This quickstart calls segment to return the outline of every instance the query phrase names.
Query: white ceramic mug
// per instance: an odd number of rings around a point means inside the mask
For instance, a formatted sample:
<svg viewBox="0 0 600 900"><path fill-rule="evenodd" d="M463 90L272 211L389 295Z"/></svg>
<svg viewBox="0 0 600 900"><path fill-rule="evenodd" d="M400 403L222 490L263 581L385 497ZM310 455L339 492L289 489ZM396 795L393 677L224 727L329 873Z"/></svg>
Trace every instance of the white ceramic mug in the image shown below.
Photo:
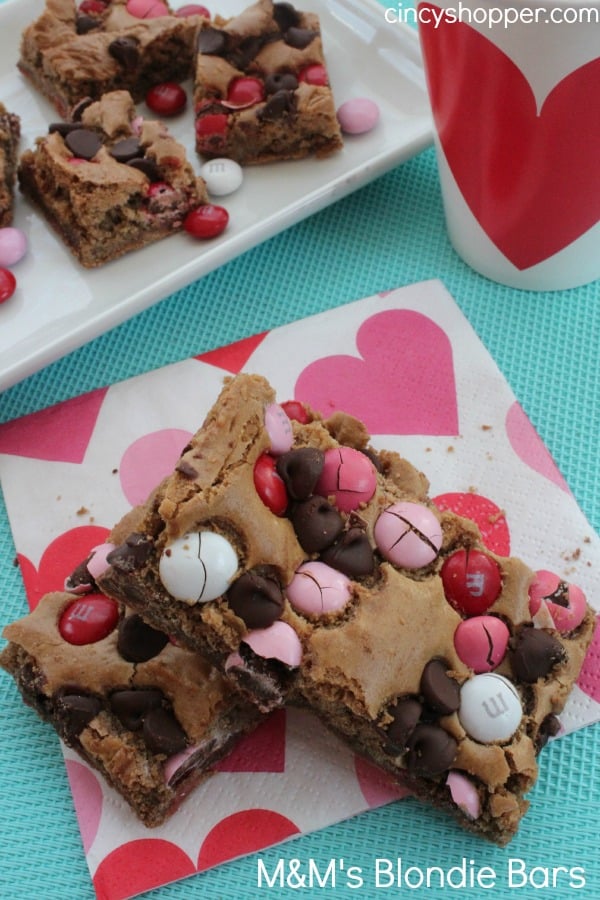
<svg viewBox="0 0 600 900"><path fill-rule="evenodd" d="M450 240L461 257L479 273L511 287L538 290L565 289L600 279L600 0L555 0L505 3L498 0L442 0L438 3L420 2L417 7L420 37L435 126L435 137L443 199Z"/></svg>

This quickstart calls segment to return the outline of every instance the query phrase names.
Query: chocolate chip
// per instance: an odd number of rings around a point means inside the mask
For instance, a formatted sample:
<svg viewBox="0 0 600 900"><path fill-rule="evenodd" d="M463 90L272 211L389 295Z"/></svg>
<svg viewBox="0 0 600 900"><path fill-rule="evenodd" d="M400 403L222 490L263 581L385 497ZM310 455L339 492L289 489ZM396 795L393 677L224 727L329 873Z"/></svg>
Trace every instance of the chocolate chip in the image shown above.
<svg viewBox="0 0 600 900"><path fill-rule="evenodd" d="M152 708L144 718L143 725L143 736L148 749L152 752L171 756L184 750L187 744L187 739L185 733L179 724L173 713L163 708Z"/></svg>
<svg viewBox="0 0 600 900"><path fill-rule="evenodd" d="M375 567L375 560L373 551L366 533L362 528L354 527L343 533L339 539L322 553L321 560L351 578L358 578L372 574Z"/></svg>
<svg viewBox="0 0 600 900"><path fill-rule="evenodd" d="M91 130L80 127L71 131L64 137L65 143L74 156L87 160L91 160L98 152L102 148L102 143L97 133Z"/></svg>
<svg viewBox="0 0 600 900"><path fill-rule="evenodd" d="M83 14L77 14L75 22L75 29L77 34L80 35L86 34L91 31L100 27L101 21L95 17Z"/></svg>
<svg viewBox="0 0 600 900"><path fill-rule="evenodd" d="M72 107L70 113L70 119L74 122L81 122L85 110L95 102L93 98L88 96L83 98Z"/></svg>
<svg viewBox="0 0 600 900"><path fill-rule="evenodd" d="M304 49L309 45L318 34L318 32L304 28L295 27L291 27L284 33L284 42L295 49Z"/></svg>
<svg viewBox="0 0 600 900"><path fill-rule="evenodd" d="M97 698L89 695L77 693L64 693L57 701L57 717L61 725L66 741L78 736L81 732L100 711L102 707L101 701Z"/></svg>
<svg viewBox="0 0 600 900"><path fill-rule="evenodd" d="M279 118L287 114L292 113L295 109L295 100L293 91L281 90L270 96L262 110L259 111L258 116L261 119L271 120Z"/></svg>
<svg viewBox="0 0 600 900"><path fill-rule="evenodd" d="M539 752L547 743L549 739L556 736L560 731L561 727L560 722L556 715L550 713L545 717L540 726L536 741L536 751Z"/></svg>
<svg viewBox="0 0 600 900"><path fill-rule="evenodd" d="M300 19L300 15L291 3L283 2L273 4L273 16L281 32L285 32L290 28L299 25Z"/></svg>
<svg viewBox="0 0 600 900"><path fill-rule="evenodd" d="M133 137L129 137L121 140L115 143L110 150L110 153L117 162L125 163L133 159L143 156L143 151L137 138Z"/></svg>
<svg viewBox="0 0 600 900"><path fill-rule="evenodd" d="M65 591L75 591L79 588L85 588L90 589L94 584L93 580L90 575L87 568L87 563L91 557L89 557L79 564L65 580Z"/></svg>
<svg viewBox="0 0 600 900"><path fill-rule="evenodd" d="M118 37L109 44L108 49L109 54L126 70L130 71L134 69L138 66L140 55L137 41L129 37Z"/></svg>
<svg viewBox="0 0 600 900"><path fill-rule="evenodd" d="M280 618L283 609L284 601L283 594L279 585L274 579L265 577L253 571L249 571L240 576L229 589L226 596L229 605L236 615L242 619L248 628L265 628Z"/></svg>
<svg viewBox="0 0 600 900"><path fill-rule="evenodd" d="M132 614L122 619L119 626L117 644L117 649L125 661L137 663L148 661L158 655L164 648L168 642L168 637L162 632L151 627L138 614Z"/></svg>
<svg viewBox="0 0 600 900"><path fill-rule="evenodd" d="M263 36L249 36L241 41L238 46L230 49L228 55L228 60L237 68L241 70L247 69L250 63L258 54L268 39Z"/></svg>
<svg viewBox="0 0 600 900"><path fill-rule="evenodd" d="M162 691L155 689L128 689L115 691L110 698L110 704L112 712L126 728L132 731L137 731L142 727L144 719L150 711L161 707L164 699Z"/></svg>
<svg viewBox="0 0 600 900"><path fill-rule="evenodd" d="M215 55L220 56L224 54L227 45L226 34L221 30L211 27L206 27L199 31L197 42L197 48L198 52L209 55Z"/></svg>
<svg viewBox="0 0 600 900"><path fill-rule="evenodd" d="M450 768L456 756L458 746L456 740L439 725L420 723L415 728L408 740L408 745L407 767L410 772L424 776L436 776Z"/></svg>
<svg viewBox="0 0 600 900"><path fill-rule="evenodd" d="M398 700L395 705L388 710L393 719L386 729L386 735L392 749L398 752L404 752L408 742L408 740L418 723L422 712L422 705L416 698L410 697L405 697Z"/></svg>
<svg viewBox="0 0 600 900"><path fill-rule="evenodd" d="M265 93L268 95L276 93L280 90L293 91L298 87L298 79L291 73L283 72L281 73L274 73L267 76L264 83L265 89Z"/></svg>
<svg viewBox="0 0 600 900"><path fill-rule="evenodd" d="M299 542L306 553L321 552L331 545L342 532L344 525L343 519L337 510L324 498L314 496L298 504L291 509L290 517Z"/></svg>
<svg viewBox="0 0 600 900"><path fill-rule="evenodd" d="M156 182L161 180L160 172L155 162L149 158L143 157L137 157L129 160L126 164L133 168L134 168L141 172L148 178L150 182Z"/></svg>
<svg viewBox="0 0 600 900"><path fill-rule="evenodd" d="M446 673L448 666L445 661L437 658L429 661L425 667L421 676L420 689L426 703L436 712L442 715L447 715L456 711L460 705L460 685Z"/></svg>
<svg viewBox="0 0 600 900"><path fill-rule="evenodd" d="M184 477L192 480L198 477L198 472L190 463L185 460L181 460L176 466L176 471L180 473Z"/></svg>
<svg viewBox="0 0 600 900"><path fill-rule="evenodd" d="M80 124L75 122L57 122L49 124L48 128L48 133L59 133L63 138L71 132L80 129Z"/></svg>
<svg viewBox="0 0 600 900"><path fill-rule="evenodd" d="M132 533L123 544L116 548L107 555L107 562L118 571L127 574L138 570L144 567L148 561L153 551L153 544L151 540L144 535L139 533Z"/></svg>
<svg viewBox="0 0 600 900"><path fill-rule="evenodd" d="M519 680L526 683L534 683L540 678L545 678L557 664L565 658L565 649L558 639L542 630L531 627L524 627L516 637L510 657L511 664L514 675Z"/></svg>
<svg viewBox="0 0 600 900"><path fill-rule="evenodd" d="M324 463L324 452L315 447L305 447L296 450L292 450L279 456L276 463L277 472L284 482L290 497L295 500L306 500L311 496L322 471Z"/></svg>

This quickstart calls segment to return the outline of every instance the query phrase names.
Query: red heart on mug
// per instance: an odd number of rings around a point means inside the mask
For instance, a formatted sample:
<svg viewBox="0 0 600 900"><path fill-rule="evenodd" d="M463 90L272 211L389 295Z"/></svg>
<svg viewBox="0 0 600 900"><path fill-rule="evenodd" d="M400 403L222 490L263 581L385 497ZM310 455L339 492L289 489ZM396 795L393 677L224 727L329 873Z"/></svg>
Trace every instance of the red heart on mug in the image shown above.
<svg viewBox="0 0 600 900"><path fill-rule="evenodd" d="M571 244L600 221L600 116L597 109L600 98L600 57L574 70L553 87L538 111L532 88L517 65L489 39L464 22L449 22L438 7L421 3L419 12L430 9L430 23L421 22L420 31L433 115L444 154L458 186L473 215L498 249L521 271L537 264Z"/></svg>

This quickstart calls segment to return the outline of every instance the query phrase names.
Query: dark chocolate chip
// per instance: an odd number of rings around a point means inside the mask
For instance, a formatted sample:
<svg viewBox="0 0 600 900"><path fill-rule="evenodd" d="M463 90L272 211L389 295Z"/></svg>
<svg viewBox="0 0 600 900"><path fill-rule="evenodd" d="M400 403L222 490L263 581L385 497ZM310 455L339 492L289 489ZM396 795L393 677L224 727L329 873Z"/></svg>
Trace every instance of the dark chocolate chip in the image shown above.
<svg viewBox="0 0 600 900"><path fill-rule="evenodd" d="M516 637L510 657L513 673L518 680L530 684L535 682L540 678L545 678L557 664L565 658L565 649L558 639L542 630L531 627L524 627Z"/></svg>
<svg viewBox="0 0 600 900"><path fill-rule="evenodd" d="M290 517L299 542L304 550L308 553L317 553L323 551L337 539L343 530L344 522L339 512L324 498L313 496L307 500L297 504L291 510Z"/></svg>
<svg viewBox="0 0 600 900"><path fill-rule="evenodd" d="M560 722L556 715L550 713L545 717L540 726L536 742L536 749L538 753L547 743L549 739L556 736L560 731L561 727Z"/></svg>
<svg viewBox="0 0 600 900"><path fill-rule="evenodd" d="M324 452L315 447L304 447L283 454L277 458L276 467L277 472L284 482L290 497L295 500L306 500L312 495L316 484L321 474L324 463Z"/></svg>
<svg viewBox="0 0 600 900"><path fill-rule="evenodd" d="M70 114L70 120L75 123L82 121L83 112L95 101L90 97L85 97L72 107Z"/></svg>
<svg viewBox="0 0 600 900"><path fill-rule="evenodd" d="M351 578L357 578L369 575L373 573L375 566L374 554L367 535L362 528L354 527L343 533L338 540L321 554L321 560Z"/></svg>
<svg viewBox="0 0 600 900"><path fill-rule="evenodd" d="M99 18L93 16L82 14L77 14L75 22L75 29L77 34L80 35L86 34L95 29L99 28L102 24Z"/></svg>
<svg viewBox="0 0 600 900"><path fill-rule="evenodd" d="M200 30L197 41L197 48L198 52L209 55L215 55L220 56L224 54L227 45L226 34L221 30L211 27L207 27Z"/></svg>
<svg viewBox="0 0 600 900"><path fill-rule="evenodd" d="M132 614L122 619L120 623L118 633L117 648L120 654L126 661L137 663L148 661L159 654L164 648L168 642L168 637L162 632L151 627L138 614Z"/></svg>
<svg viewBox="0 0 600 900"><path fill-rule="evenodd" d="M155 689L127 689L115 691L110 698L110 705L113 713L126 728L132 731L137 731L142 727L144 719L150 711L161 707L164 699L162 691Z"/></svg>
<svg viewBox="0 0 600 900"><path fill-rule="evenodd" d="M88 558L79 564L65 580L65 590L70 591L76 591L79 587L91 589L93 587L94 583L87 568L87 564L90 558L89 556Z"/></svg>
<svg viewBox="0 0 600 900"><path fill-rule="evenodd" d="M286 72L274 73L267 76L264 83L265 89L265 93L268 95L273 94L280 90L293 91L298 87L298 80L294 74Z"/></svg>
<svg viewBox="0 0 600 900"><path fill-rule="evenodd" d="M129 137L121 140L115 143L110 150L110 154L119 162L124 163L128 162L133 159L143 156L143 151L137 138L133 137Z"/></svg>
<svg viewBox="0 0 600 900"><path fill-rule="evenodd" d="M283 609L284 601L283 594L279 585L274 579L264 577L254 571L249 571L240 576L233 584L227 592L227 601L234 613L242 619L248 628L265 628L280 618Z"/></svg>
<svg viewBox="0 0 600 900"><path fill-rule="evenodd" d="M436 712L442 715L447 715L456 711L460 705L460 685L446 673L448 666L445 661L436 658L429 661L426 665L421 676L420 689L426 703Z"/></svg>
<svg viewBox="0 0 600 900"><path fill-rule="evenodd" d="M98 152L102 148L102 143L97 133L91 130L80 127L70 131L64 138L66 144L69 149L76 157L87 160L91 160Z"/></svg>
<svg viewBox="0 0 600 900"><path fill-rule="evenodd" d="M300 14L291 3L283 2L273 4L273 16L277 24L280 31L285 32L292 27L298 26L300 21Z"/></svg>
<svg viewBox="0 0 600 900"><path fill-rule="evenodd" d="M189 462L185 460L181 460L176 466L176 471L180 473L184 477L192 480L198 477L198 472Z"/></svg>
<svg viewBox="0 0 600 900"><path fill-rule="evenodd" d="M408 740L408 745L407 767L410 772L424 776L434 776L439 775L449 769L455 759L458 747L457 742L451 735L438 725L420 723L415 728Z"/></svg>
<svg viewBox="0 0 600 900"><path fill-rule="evenodd" d="M259 111L258 116L261 119L271 120L276 119L291 113L295 110L295 99L293 91L284 90L280 90L270 96L263 108Z"/></svg>
<svg viewBox="0 0 600 900"><path fill-rule="evenodd" d="M418 723L422 712L422 705L416 698L410 697L405 697L398 700L396 704L389 709L389 714L393 717L393 721L386 727L386 735L389 743L393 749L400 753L404 751L407 745L408 740Z"/></svg>
<svg viewBox="0 0 600 900"><path fill-rule="evenodd" d="M137 41L135 39L126 37L118 37L109 44L108 49L109 54L126 70L130 71L134 69L138 66L140 55Z"/></svg>
<svg viewBox="0 0 600 900"><path fill-rule="evenodd" d="M123 544L116 548L107 555L107 562L118 571L124 573L131 573L144 567L148 561L153 551L153 544L151 540L144 535L139 533L132 533Z"/></svg>
<svg viewBox="0 0 600 900"><path fill-rule="evenodd" d="M238 46L230 49L227 58L235 67L241 70L247 69L250 63L258 54L268 39L264 36L249 36L242 40Z"/></svg>
<svg viewBox="0 0 600 900"><path fill-rule="evenodd" d="M78 736L81 732L100 711L102 707L101 701L97 698L92 696L78 693L68 693L61 696L57 703L57 717L60 722L66 741Z"/></svg>
<svg viewBox="0 0 600 900"><path fill-rule="evenodd" d="M284 33L284 42L295 49L304 49L309 45L318 34L318 32L309 29L297 27L291 27Z"/></svg>
<svg viewBox="0 0 600 900"><path fill-rule="evenodd" d="M155 162L149 158L143 157L138 157L128 160L127 165L140 171L148 178L150 182L156 182L161 180L160 172Z"/></svg>
<svg viewBox="0 0 600 900"><path fill-rule="evenodd" d="M379 455L375 449L369 447L365 448L361 451L371 461L377 472L382 473L383 471L383 466Z"/></svg>
<svg viewBox="0 0 600 900"><path fill-rule="evenodd" d="M47 127L50 134L55 132L59 134L64 138L72 131L79 130L81 127L79 123L75 122L56 122L51 124Z"/></svg>
<svg viewBox="0 0 600 900"><path fill-rule="evenodd" d="M187 739L185 733L179 724L173 713L163 708L152 708L143 719L143 735L146 745L151 752L171 756L184 750L187 744Z"/></svg>

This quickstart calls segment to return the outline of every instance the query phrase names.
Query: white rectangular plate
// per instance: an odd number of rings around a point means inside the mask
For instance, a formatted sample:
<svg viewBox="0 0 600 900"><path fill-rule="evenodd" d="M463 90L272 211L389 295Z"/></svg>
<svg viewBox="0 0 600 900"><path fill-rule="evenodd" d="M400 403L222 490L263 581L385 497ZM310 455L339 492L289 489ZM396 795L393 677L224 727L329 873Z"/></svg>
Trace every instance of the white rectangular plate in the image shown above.
<svg viewBox="0 0 600 900"><path fill-rule="evenodd" d="M417 36L411 28L385 23L384 8L373 0L301 0L296 4L320 15L329 74L337 105L353 97L366 96L378 102L382 116L377 127L369 134L347 137L343 151L328 159L287 162L247 169L240 191L216 202L227 207L231 218L227 230L210 242L197 242L184 233L94 270L83 269L41 217L21 196L17 196L15 225L26 232L29 242L28 255L13 268L18 284L16 295L0 306L0 391L10 386L268 238L348 194L426 147L432 140L432 128ZM21 31L44 9L41 0L8 0L0 5L0 98L7 108L22 117L22 150L34 145L35 138L46 133L48 123L59 118L53 108L29 86L16 67ZM201 163L193 148L193 115L190 102L185 113L169 122L170 130L186 147L193 165L200 171ZM227 16L240 12L251 0L212 0L210 11ZM150 113L143 103L139 112Z"/></svg>

